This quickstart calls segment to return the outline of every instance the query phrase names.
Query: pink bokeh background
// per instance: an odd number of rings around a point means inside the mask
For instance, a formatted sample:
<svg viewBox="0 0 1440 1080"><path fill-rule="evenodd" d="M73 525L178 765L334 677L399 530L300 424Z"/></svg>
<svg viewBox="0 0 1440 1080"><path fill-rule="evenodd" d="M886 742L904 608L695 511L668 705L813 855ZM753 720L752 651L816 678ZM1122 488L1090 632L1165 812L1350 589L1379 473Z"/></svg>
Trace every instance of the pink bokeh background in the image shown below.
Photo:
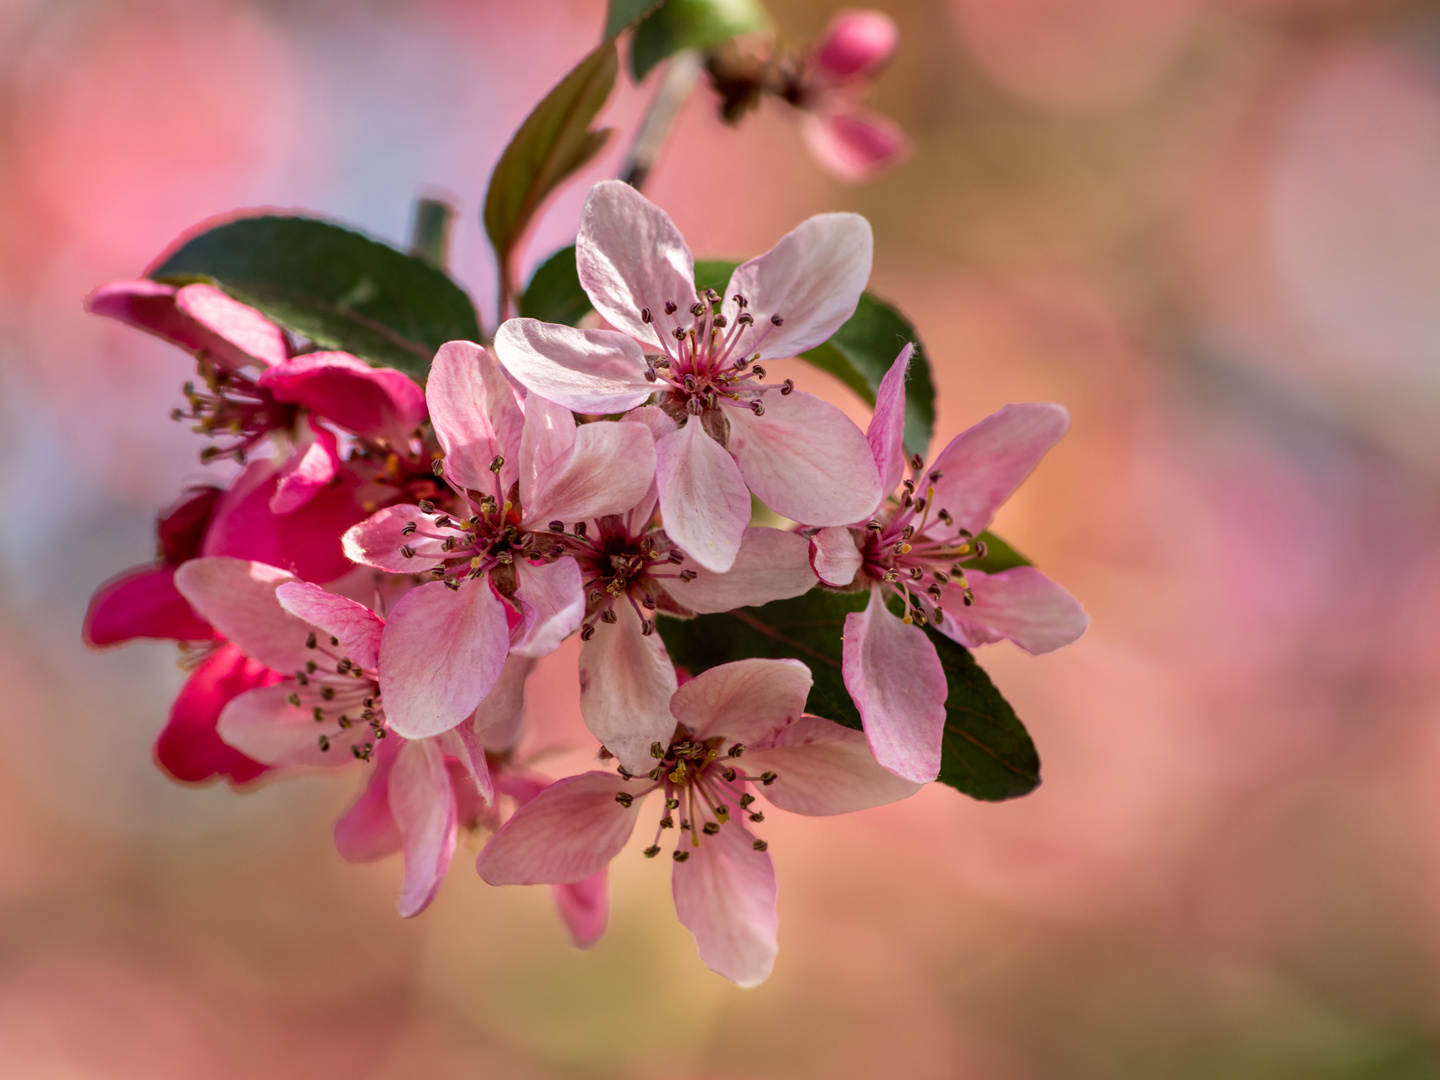
<svg viewBox="0 0 1440 1080"><path fill-rule="evenodd" d="M900 49L874 98L916 141L910 162L865 188L838 185L805 155L797 118L777 105L728 130L702 94L690 102L648 188L703 255L756 254L808 213L853 208L876 226L875 288L915 320L936 370L941 439L1012 400L1059 400L1073 412L1073 430L1003 513L997 528L1084 601L1095 622L1080 643L1040 660L994 645L979 657L1030 726L1044 760L1044 786L1013 804L978 804L945 788L851 818L767 822L780 877L781 957L768 984L743 992L707 973L671 912L666 869L630 851L615 863L612 928L593 953L571 951L545 891L483 886L463 845L435 907L409 923L394 915L399 865L343 865L328 838L350 783L305 778L246 793L173 786L150 763L150 745L183 674L162 645L87 654L78 636L87 594L110 573L150 557L153 512L201 473L194 438L166 418L188 373L183 355L80 310L94 285L134 275L186 228L239 207L305 207L403 244L414 197L443 191L459 209L452 264L493 325L495 277L477 221L486 177L506 138L533 103L600 35L602 0L88 0L2 0L0 10L0 669L0 1076L20 1078L784 1077L1049 1078L1418 1078L1440 1075L1440 19L1434 3L1402 0L899 0ZM572 642L530 680L531 749L555 772L585 762ZM585 184L554 198L529 245L532 264L571 238ZM820 32L835 7L817 0L773 0L776 24L798 41ZM651 90L624 85L607 116L629 130ZM866 414L837 383L797 370L797 379ZM614 174L624 135L586 176Z"/></svg>

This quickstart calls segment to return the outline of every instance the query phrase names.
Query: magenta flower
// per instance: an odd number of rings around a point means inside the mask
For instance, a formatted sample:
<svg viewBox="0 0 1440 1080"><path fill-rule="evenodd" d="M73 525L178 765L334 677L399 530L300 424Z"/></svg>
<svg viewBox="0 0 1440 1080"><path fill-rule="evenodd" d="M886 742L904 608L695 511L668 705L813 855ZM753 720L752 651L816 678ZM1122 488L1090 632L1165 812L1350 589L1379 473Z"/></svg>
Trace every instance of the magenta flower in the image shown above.
<svg viewBox="0 0 1440 1080"><path fill-rule="evenodd" d="M985 555L977 536L992 522L995 513L1069 427L1068 413L1056 404L1011 404L951 440L928 471L917 454L897 498L877 501L866 519L846 528L821 528L812 535L812 562L821 582L838 588L865 582L871 592L868 608L845 618L843 678L862 718L868 743L878 761L898 775L921 783L934 779L939 772L947 683L934 647L920 627L928 623L967 648L1008 638L1030 653L1045 653L1078 639L1089 619L1073 596L1034 567L1024 566L990 575L963 565ZM887 492L901 484L906 465L902 445L905 405L904 380L913 346L906 345L881 383L868 438ZM891 593L900 597L905 616L892 615L886 603Z"/></svg>
<svg viewBox="0 0 1440 1080"><path fill-rule="evenodd" d="M656 441L659 505L668 536L703 568L723 573L735 559L751 514L750 491L780 515L821 525L851 522L879 497L878 479L862 434L838 408L785 384L767 384L758 360L791 357L825 341L852 315L870 274L872 239L868 223L857 215L840 213L812 216L767 253L735 269L719 314L712 313L719 295L695 293L692 253L669 217L628 184L603 180L586 197L577 244L579 279L599 314L621 331L583 330L525 319L510 319L497 331L495 349L506 369L529 390L581 413L609 413L634 409L658 393L657 403L680 427Z"/></svg>
<svg viewBox="0 0 1440 1080"><path fill-rule="evenodd" d="M594 771L559 780L517 811L480 854L476 868L491 885L582 882L604 868L629 841L644 796L662 791L666 804L647 858L659 854L661 834L679 824L673 858L673 894L678 918L694 934L701 958L714 971L745 987L767 979L777 950L776 884L767 845L746 827L764 821L751 788L780 808L807 815L839 814L906 798L920 787L881 768L871 757L862 734L802 712L812 681L807 667L795 660L750 659L713 667L678 688L672 697L673 734L652 746L653 769L645 776Z"/></svg>
<svg viewBox="0 0 1440 1080"><path fill-rule="evenodd" d="M345 550L353 561L388 571L429 574L435 579L412 590L394 607L381 648L381 679L393 728L408 739L434 736L464 721L492 688L511 652L535 658L551 651L582 624L585 600L579 567L556 535L566 524L626 511L643 497L655 474L655 449L649 431L641 425L606 422L577 425L570 412L532 393L522 407L499 365L477 344L451 341L437 353L426 389L431 419L444 452L443 475L463 509L451 515L430 504L389 506L345 534ZM506 611L519 615L513 627Z"/></svg>
<svg viewBox="0 0 1440 1080"><path fill-rule="evenodd" d="M234 786L244 785L269 771L269 766L252 758L223 741L217 731L219 719L228 704L243 693L278 682L282 676L248 657L235 645L224 642L197 664L174 701L168 720L154 746L155 761L171 778L186 783L202 783L224 776Z"/></svg>

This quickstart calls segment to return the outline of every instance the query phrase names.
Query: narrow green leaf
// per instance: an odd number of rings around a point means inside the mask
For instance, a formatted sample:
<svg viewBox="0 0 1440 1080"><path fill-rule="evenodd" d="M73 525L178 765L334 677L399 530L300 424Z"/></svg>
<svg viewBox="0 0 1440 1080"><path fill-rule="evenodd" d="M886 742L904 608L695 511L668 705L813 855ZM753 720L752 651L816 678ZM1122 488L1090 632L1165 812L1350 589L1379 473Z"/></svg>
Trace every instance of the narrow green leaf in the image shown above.
<svg viewBox="0 0 1440 1080"><path fill-rule="evenodd" d="M557 252L535 270L520 299L519 308L520 316L553 323L576 325L592 308L591 302L580 284L576 260L576 250L573 245Z"/></svg>
<svg viewBox="0 0 1440 1080"><path fill-rule="evenodd" d="M212 282L237 299L259 309L276 322L323 347L344 350L371 361L424 377L435 353L444 342L457 339L479 340L481 332L473 303L454 281L431 264L338 224L313 218L269 215L236 219L191 238L148 273L152 279L174 283L202 280Z"/></svg>
<svg viewBox="0 0 1440 1080"><path fill-rule="evenodd" d="M613 39L630 26L659 7L663 0L609 0L604 35L605 39Z"/></svg>
<svg viewBox="0 0 1440 1080"><path fill-rule="evenodd" d="M591 130L590 126L610 95L618 72L618 56L614 42L608 40L585 57L545 96L520 126L495 167L486 196L483 221L503 272L507 273L514 248L545 198L563 181L593 159L607 141L611 129Z"/></svg>
<svg viewBox="0 0 1440 1080"><path fill-rule="evenodd" d="M641 81L658 63L682 50L715 48L740 35L765 30L770 26L769 16L757 0L667 0L638 24L631 41L630 64L635 81Z"/></svg>

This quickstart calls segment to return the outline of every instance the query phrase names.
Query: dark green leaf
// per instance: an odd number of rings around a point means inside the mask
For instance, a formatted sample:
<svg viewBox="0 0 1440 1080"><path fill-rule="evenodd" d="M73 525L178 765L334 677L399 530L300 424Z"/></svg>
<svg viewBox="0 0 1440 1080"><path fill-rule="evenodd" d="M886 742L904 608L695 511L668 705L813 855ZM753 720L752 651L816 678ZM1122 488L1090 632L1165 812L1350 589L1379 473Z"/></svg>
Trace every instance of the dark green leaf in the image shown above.
<svg viewBox="0 0 1440 1080"><path fill-rule="evenodd" d="M933 430L935 392L927 355L912 324L891 305L867 292L862 295L855 314L825 343L803 354L804 359L835 375L872 404L881 381L906 342L915 342L915 348L906 385L906 415L904 444L907 453L926 453Z"/></svg>
<svg viewBox="0 0 1440 1080"><path fill-rule="evenodd" d="M495 167L486 196L483 220L503 273L508 273L512 251L544 199L563 181L593 159L607 141L611 129L591 130L590 126L610 95L618 70L618 55L613 41L606 41L577 64L542 100L520 126Z"/></svg>
<svg viewBox="0 0 1440 1080"><path fill-rule="evenodd" d="M431 264L335 223L305 217L261 216L238 219L191 238L149 273L152 278L173 283L206 280L265 313L270 319L324 347L338 349L423 377L437 349L448 340L478 340L481 333L473 303L458 285Z"/></svg>
<svg viewBox="0 0 1440 1080"><path fill-rule="evenodd" d="M977 538L987 546L985 558L965 563L966 568L979 570L985 573L995 573L1021 566L1033 565L1031 561L994 533L985 531Z"/></svg>
<svg viewBox="0 0 1440 1080"><path fill-rule="evenodd" d="M613 39L631 25L660 6L663 0L609 0L604 35L605 39Z"/></svg>
<svg viewBox="0 0 1440 1080"><path fill-rule="evenodd" d="M520 299L519 310L521 316L553 323L576 325L592 308L590 301L579 282L574 245L557 252L535 270Z"/></svg>
<svg viewBox="0 0 1440 1080"><path fill-rule="evenodd" d="M859 730L862 721L845 687L841 668L843 623L847 614L864 609L869 593L839 594L817 589L801 597L687 620L661 617L657 626L672 660L694 674L723 663L755 656L799 659L810 668L814 682L807 705L809 711ZM980 800L997 801L1025 794L1039 784L1039 759L1028 735L1012 709L967 650L928 628L946 675L948 688L940 781Z"/></svg>
<svg viewBox="0 0 1440 1080"><path fill-rule="evenodd" d="M696 288L698 293L703 293L708 287L723 295L733 271L739 264L733 261L717 260L696 260L694 266Z"/></svg>
<svg viewBox="0 0 1440 1080"><path fill-rule="evenodd" d="M663 5L646 17L636 28L631 41L630 61L632 74L637 81L642 80L658 63L682 50L715 48L740 35L765 30L771 23L759 0L665 0Z"/></svg>

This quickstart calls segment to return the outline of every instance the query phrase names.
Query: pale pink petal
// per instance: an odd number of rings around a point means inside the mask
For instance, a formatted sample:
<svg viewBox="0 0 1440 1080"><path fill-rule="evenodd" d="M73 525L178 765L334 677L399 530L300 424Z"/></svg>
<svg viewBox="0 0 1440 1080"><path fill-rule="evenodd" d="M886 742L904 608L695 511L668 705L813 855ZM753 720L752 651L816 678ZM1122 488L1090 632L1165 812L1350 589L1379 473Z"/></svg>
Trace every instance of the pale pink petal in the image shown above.
<svg viewBox="0 0 1440 1080"><path fill-rule="evenodd" d="M536 660L512 652L507 658L499 679L477 708L470 723L486 748L497 751L511 750L518 740L524 713L524 689L526 680L535 667Z"/></svg>
<svg viewBox="0 0 1440 1080"><path fill-rule="evenodd" d="M803 595L818 583L810 564L810 541L794 532L768 527L748 527L745 531L737 556L730 570L718 574L700 567L694 580L668 582L667 589L678 603L698 613L724 612L739 607L763 605L772 601Z"/></svg>
<svg viewBox="0 0 1440 1080"><path fill-rule="evenodd" d="M279 515L290 513L309 503L320 491L330 485L339 468L336 437L333 433L317 426L312 421L307 424L305 435L290 454L280 472L275 490L271 497L269 506L272 513Z"/></svg>
<svg viewBox="0 0 1440 1080"><path fill-rule="evenodd" d="M470 719L438 737L438 742L444 754L459 761L457 780L468 780L482 807L490 805L494 798L494 784L484 746L474 726L474 720Z"/></svg>
<svg viewBox="0 0 1440 1080"><path fill-rule="evenodd" d="M876 761L862 732L813 716L805 716L781 730L769 746L748 746L743 761L747 774L754 776L773 771L777 778L769 785L756 785L755 790L781 809L807 815L831 815L851 812L904 799L920 790L922 785L897 776Z"/></svg>
<svg viewBox="0 0 1440 1080"><path fill-rule="evenodd" d="M864 434L840 409L811 395L797 391L785 396L776 388L761 396L765 412L759 417L747 408L733 407L725 409L730 422L729 447L750 490L775 513L809 525L847 525L866 520L880 503L882 494L874 457Z"/></svg>
<svg viewBox="0 0 1440 1080"><path fill-rule="evenodd" d="M673 867L672 890L678 919L693 933L700 957L708 968L745 988L757 985L769 977L777 951L776 881L770 855L753 849L755 837L734 821L714 835L703 837L698 847L687 847L689 857Z"/></svg>
<svg viewBox="0 0 1440 1080"><path fill-rule="evenodd" d="M297 404L346 430L371 439L388 439L392 444L403 445L428 416L424 391L407 374L391 368L376 368L345 352L315 352L297 356L269 368L256 382L269 390L277 401Z"/></svg>
<svg viewBox="0 0 1440 1080"><path fill-rule="evenodd" d="M603 936L608 921L609 899L607 872L603 870L582 881L569 884L552 886L557 908L571 936L572 942L577 949L589 949Z"/></svg>
<svg viewBox="0 0 1440 1080"><path fill-rule="evenodd" d="M509 633L504 607L484 578L465 582L454 592L439 580L416 587L401 598L387 622L380 650L380 685L390 726L405 738L418 739L438 735L467 719L497 681L509 649Z"/></svg>
<svg viewBox="0 0 1440 1080"><path fill-rule="evenodd" d="M706 569L723 573L733 565L751 515L751 501L739 468L730 453L706 433L699 421L691 421L674 433L661 438L655 445L659 504L667 535L688 555Z"/></svg>
<svg viewBox="0 0 1440 1080"><path fill-rule="evenodd" d="M437 438L445 452L444 473L453 484L494 495L497 481L490 468L496 456L508 459L499 474L500 492L507 492L519 473L513 457L519 452L523 415L514 390L496 361L480 346L472 342L454 341L443 345L434 359L427 382L426 399Z"/></svg>
<svg viewBox="0 0 1440 1080"><path fill-rule="evenodd" d="M873 587L866 610L846 615L842 654L844 682L862 718L869 747L880 764L902 778L919 783L933 781L939 772L948 692L947 680L933 645L918 626L906 625L886 608L884 589Z"/></svg>
<svg viewBox="0 0 1440 1080"><path fill-rule="evenodd" d="M802 715L812 683L811 671L799 660L752 658L715 666L701 673L678 688L671 701L671 711L675 718L691 729L698 740L722 735L727 742L747 744L764 740Z"/></svg>
<svg viewBox="0 0 1440 1080"><path fill-rule="evenodd" d="M345 555L353 562L395 573L419 574L439 565L449 554L443 550L444 536L461 535L460 529L435 527L434 520L417 506L401 504L385 507L345 532L343 539ZM405 548L415 553L411 557L404 554ZM405 532L412 523L416 530Z"/></svg>
<svg viewBox="0 0 1440 1080"><path fill-rule="evenodd" d="M598 313L613 326L652 345L660 344L655 325L642 320L642 310L647 309L659 319L667 301L687 310L696 299L692 253L670 217L630 185L618 180L602 180L592 188L583 206L576 247L576 261L580 282Z"/></svg>
<svg viewBox="0 0 1440 1080"><path fill-rule="evenodd" d="M572 456L576 440L576 422L571 410L532 392L525 400L525 415L517 465L521 507L529 508L536 500L536 494L557 471L565 465Z"/></svg>
<svg viewBox="0 0 1440 1080"><path fill-rule="evenodd" d="M371 862L401 851L402 842L389 808L389 776L405 740L393 736L378 743L365 789L334 826L334 841L338 852L347 862Z"/></svg>
<svg viewBox="0 0 1440 1080"><path fill-rule="evenodd" d="M878 10L849 10L837 13L831 20L813 57L814 63L827 75L838 80L870 76L890 58L898 42L898 30L892 18Z"/></svg>
<svg viewBox="0 0 1440 1080"><path fill-rule="evenodd" d="M935 485L931 506L936 510L946 509L953 517L957 529L964 528L977 535L989 525L996 511L1034 469L1047 451L1064 435L1069 425L1069 415L1063 407L1049 403L1010 404L955 437L938 455L930 470L943 474Z"/></svg>
<svg viewBox="0 0 1440 1080"><path fill-rule="evenodd" d="M643 635L639 617L627 602L615 605L618 620L615 624L597 623L594 635L582 647L579 660L580 708L588 729L618 758L619 762L638 776L654 766L649 752L653 741L668 745L675 726L669 703L677 685L674 669L658 633Z"/></svg>
<svg viewBox="0 0 1440 1080"><path fill-rule="evenodd" d="M810 557L813 570L821 582L832 587L843 587L850 584L865 561L849 528L833 526L818 530L810 541Z"/></svg>
<svg viewBox="0 0 1440 1080"><path fill-rule="evenodd" d="M906 458L903 446L906 406L905 382L914 346L907 342L883 378L877 393L873 415L866 436L879 472L882 498L895 490L904 475Z"/></svg>
<svg viewBox="0 0 1440 1080"><path fill-rule="evenodd" d="M549 563L533 565L522 558L514 563L518 586L516 597L527 609L528 629L523 639L512 644L512 652L522 657L537 658L553 652L566 638L579 629L584 617L586 604L581 572L574 558L563 557Z"/></svg>
<svg viewBox="0 0 1440 1080"><path fill-rule="evenodd" d="M636 793L641 789L634 783L627 785L616 773L593 771L556 781L519 809L485 846L477 860L477 871L488 884L569 884L583 881L601 872L625 845L631 835L641 802L638 798L629 808L616 801L617 792Z"/></svg>
<svg viewBox="0 0 1440 1080"><path fill-rule="evenodd" d="M761 359L793 357L829 339L854 313L871 272L873 239L868 221L854 213L831 213L812 216L781 239L770 251L739 266L731 276L721 311L733 326L740 313L735 295L745 296L755 323L740 339L739 352L744 355L759 353Z"/></svg>
<svg viewBox="0 0 1440 1080"><path fill-rule="evenodd" d="M390 810L402 840L404 875L398 909L402 917L411 917L423 911L435 897L445 876L456 842L457 820L455 797L443 755L433 740L410 741L403 745L389 779L388 800Z"/></svg>
<svg viewBox="0 0 1440 1080"><path fill-rule="evenodd" d="M860 183L873 179L909 156L912 144L903 129L891 119L869 110L847 105L842 109L828 110L805 116L801 131L809 150L818 163L838 179L851 183Z"/></svg>
<svg viewBox="0 0 1440 1080"><path fill-rule="evenodd" d="M964 606L958 590L947 588L944 605L945 619L936 627L963 646L972 647L1004 639L1010 640L1031 654L1042 654L1069 644L1082 635L1090 620L1079 603L1069 592L1031 565L990 575L977 571L966 572L975 599L973 606Z"/></svg>
<svg viewBox="0 0 1440 1080"><path fill-rule="evenodd" d="M641 424L649 430L655 443L677 430L677 424L672 418L657 406L643 406L624 415L621 422ZM649 528L658 505L658 486L653 478L644 498L631 509L627 516L627 527L632 534L641 534Z"/></svg>
<svg viewBox="0 0 1440 1080"><path fill-rule="evenodd" d="M643 424L602 421L575 427L569 412L564 410L564 421L571 425L570 447L563 453L550 459L545 469L537 470L531 481L528 498L524 483L525 456L522 451L522 525L541 530L553 519L571 523L628 511L643 499L656 478L656 454L653 439Z"/></svg>
<svg viewBox="0 0 1440 1080"><path fill-rule="evenodd" d="M174 585L175 567L162 565L141 567L126 571L101 585L91 599L82 630L83 638L87 645L98 647L125 642L141 637L177 640L206 640L215 637L214 629L193 610Z"/></svg>
<svg viewBox="0 0 1440 1080"><path fill-rule="evenodd" d="M229 346L210 344L210 348L232 363L257 362L263 366L281 363L288 357L288 348L283 331L257 310L234 300L218 289L203 283L195 283L180 288L175 296L177 310L193 319L200 326Z"/></svg>
<svg viewBox="0 0 1440 1080"><path fill-rule="evenodd" d="M229 702L220 715L217 730L223 741L256 761L276 766L331 768L356 764L350 746L369 737L369 729L362 724L338 734L327 725L323 732L329 737L329 750L322 750L319 744L320 725L315 724L310 708L296 707L287 699L296 689L292 680L247 691Z"/></svg>
<svg viewBox="0 0 1440 1080"><path fill-rule="evenodd" d="M336 595L310 583L288 582L276 588L276 596L282 608L294 616L317 627L339 640L346 656L363 669L376 668L384 621L366 606L348 598Z"/></svg>
<svg viewBox="0 0 1440 1080"><path fill-rule="evenodd" d="M581 329L519 318L505 321L497 331L493 348L507 371L528 391L582 413L619 413L644 403L656 389L645 377L646 365L641 347L626 334L600 329Z"/></svg>
<svg viewBox="0 0 1440 1080"><path fill-rule="evenodd" d="M206 618L222 635L237 645L246 655L286 675L304 667L311 654L305 645L312 628L284 611L274 593L279 585L296 579L290 573L264 564L226 557L206 557L188 561L176 570L175 584L196 611Z"/></svg>

